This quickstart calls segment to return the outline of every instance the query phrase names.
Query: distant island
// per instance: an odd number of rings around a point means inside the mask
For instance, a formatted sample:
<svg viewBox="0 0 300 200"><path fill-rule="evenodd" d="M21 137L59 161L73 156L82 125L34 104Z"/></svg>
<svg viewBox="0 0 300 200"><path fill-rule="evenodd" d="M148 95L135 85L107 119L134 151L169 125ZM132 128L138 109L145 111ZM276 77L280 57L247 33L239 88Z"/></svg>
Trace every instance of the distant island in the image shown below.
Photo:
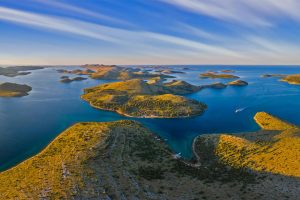
<svg viewBox="0 0 300 200"><path fill-rule="evenodd" d="M300 74L282 75L284 74L265 74L261 76L264 78L274 77L281 78L280 81L290 83L288 84L296 85L300 85Z"/></svg>
<svg viewBox="0 0 300 200"><path fill-rule="evenodd" d="M228 74L220 74L213 72L206 72L208 73L204 73L200 74L200 78L201 78L205 79L203 78L219 79L238 79L239 77L234 75Z"/></svg>
<svg viewBox="0 0 300 200"><path fill-rule="evenodd" d="M114 111L120 114L131 117L154 118L174 118L189 117L199 115L203 113L207 106L204 104L195 100L191 100L184 97L178 96L175 94L186 94L202 89L199 87L193 86L185 82L179 81L174 81L166 84L160 83L156 83L150 84L140 79L134 79L126 81L104 84L91 88L85 89L82 99L86 100L88 102L94 107L100 109Z"/></svg>
<svg viewBox="0 0 300 200"><path fill-rule="evenodd" d="M99 65L93 64L95 65L84 65L80 67L85 69L83 70L80 69L68 71L63 69L57 70L59 73L63 73L81 75L89 75L91 79L112 80L126 80L139 78L142 79L149 79L157 77L160 77L164 79L167 78L175 78L175 77L161 73L151 73L147 71L143 71L139 68L122 67L114 65Z"/></svg>
<svg viewBox="0 0 300 200"><path fill-rule="evenodd" d="M194 152L194 160L182 160L178 154L173 154L164 142L139 123L132 121L127 121L78 123L67 129L49 144L45 149L35 156L0 174L0 199L143 199L181 199L185 200L196 199L297 199L299 194L299 182L300 172L298 154L300 149L299 128L295 126L284 122L266 113L258 113L254 119L262 126L263 130L254 133L234 135L221 134L217 135L201 135L195 139L193 146Z"/></svg>
<svg viewBox="0 0 300 200"><path fill-rule="evenodd" d="M17 76L26 75L30 74L32 72L27 72L29 71L42 69L45 67L31 66L15 66L13 67L0 67L0 75L6 76L9 77L13 77Z"/></svg>
<svg viewBox="0 0 300 200"><path fill-rule="evenodd" d="M221 70L221 72L226 73L235 73L235 71L233 70Z"/></svg>
<svg viewBox="0 0 300 200"><path fill-rule="evenodd" d="M18 97L27 96L28 94L32 89L31 87L27 85L23 85L19 84L6 82L7 83L0 83L0 97Z"/></svg>
<svg viewBox="0 0 300 200"><path fill-rule="evenodd" d="M74 81L82 81L87 79L88 78L80 77L70 78L67 76L62 76L60 82L65 83L70 83Z"/></svg>
<svg viewBox="0 0 300 200"><path fill-rule="evenodd" d="M154 72L157 72L167 74L182 74L186 73L181 71L177 71L166 69L162 70L158 70Z"/></svg>
<svg viewBox="0 0 300 200"><path fill-rule="evenodd" d="M236 80L236 81L229 82L228 85L231 86L247 86L248 84L248 82L240 80Z"/></svg>

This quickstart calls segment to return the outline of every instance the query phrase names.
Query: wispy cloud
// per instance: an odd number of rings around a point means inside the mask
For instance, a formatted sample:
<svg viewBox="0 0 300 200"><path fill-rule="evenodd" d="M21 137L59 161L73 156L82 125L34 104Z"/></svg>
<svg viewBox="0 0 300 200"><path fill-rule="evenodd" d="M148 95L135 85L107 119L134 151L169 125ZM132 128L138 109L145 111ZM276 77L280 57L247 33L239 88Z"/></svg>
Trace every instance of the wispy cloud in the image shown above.
<svg viewBox="0 0 300 200"><path fill-rule="evenodd" d="M163 29L144 26L136 27L127 27L117 28L114 23L107 23L102 25L101 20L112 20L111 18L96 12L57 1L42 0L33 0L50 6L54 8L71 11L62 17L61 13L51 12L58 15L43 14L30 11L14 9L6 7L0 6L0 21L4 21L32 28L33 31L37 29L50 32L60 33L72 39L76 40L75 44L81 44L79 49L86 45L87 49L93 48L93 54L84 52L87 60L95 61L99 57L105 61L110 59L119 61L123 59L129 61L144 61L150 63L151 60L160 63L212 63L216 62L225 64L234 63L266 63L279 62L283 63L296 62L300 62L299 58L300 49L295 42L282 37L278 34L278 38L274 38L275 32L272 36L267 32L271 29L251 29L241 27L230 30L233 26L228 26L228 31L220 30L224 28L223 24L224 20L236 23L248 23L256 26L273 27L275 23L271 20L276 17L286 17L296 20L300 19L300 14L296 12L296 7L300 4L293 0L289 0L280 7L278 0L254 0L250 1L242 0L225 0L221 1L213 0L155 0L165 2L202 15L207 15L221 20L222 26L210 28L196 26L196 22L191 25L179 19L171 22L174 26ZM86 18L80 18L72 16L72 12L92 17L90 21ZM72 59L72 62L80 61L82 51L78 50L78 57ZM70 59L70 55L63 54L60 59ZM59 40L64 48L69 49L63 45L63 40ZM158 22L157 26L167 26ZM58 54L53 50L56 60ZM80 38L89 38L93 41L82 39ZM216 30L221 32L213 32L210 30ZM267 5L271 9L265 9ZM94 19L94 17L100 19L99 21ZM75 48L69 51L75 51ZM16 56L10 56L11 59ZM45 56L46 59L52 59ZM269 30L265 32L261 30ZM227 32L236 33L231 34Z"/></svg>
<svg viewBox="0 0 300 200"><path fill-rule="evenodd" d="M93 11L83 8L69 4L61 2L62 1L52 0L31 0L31 1L48 6L61 10L67 11L71 11L73 13L91 17L102 20L123 24L130 24L120 19L117 19L113 17L106 15L100 13L102 12L98 11Z"/></svg>
<svg viewBox="0 0 300 200"><path fill-rule="evenodd" d="M181 8L196 13L216 18L222 20L233 22L237 22L244 25L250 25L272 27L276 22L272 19L280 17L289 17L300 21L300 2L297 0L287 0L285 1L279 0L221 0L223 1L218 0L158 0Z"/></svg>
<svg viewBox="0 0 300 200"><path fill-rule="evenodd" d="M207 44L197 41L169 35L144 31L133 31L100 25L67 18L56 17L28 12L2 7L0 7L0 19L29 26L35 28L41 28L79 35L104 41L113 43L119 45L129 45L133 48L138 47L152 46L151 41L156 42L160 42L159 48L163 48L168 44L190 49L190 51L207 52L218 54L222 54L230 56L240 56L239 54L230 50L225 48Z"/></svg>
<svg viewBox="0 0 300 200"><path fill-rule="evenodd" d="M45 15L22 11L3 7L0 7L0 19L3 20L25 25L37 28L42 28L51 30L55 30L79 35L93 38L106 41L117 42L116 38L111 37L106 33L110 31L106 26L97 25L98 32L92 31L90 30L95 28L95 24L93 24L76 20L65 18L53 17ZM103 33L102 35L101 30Z"/></svg>

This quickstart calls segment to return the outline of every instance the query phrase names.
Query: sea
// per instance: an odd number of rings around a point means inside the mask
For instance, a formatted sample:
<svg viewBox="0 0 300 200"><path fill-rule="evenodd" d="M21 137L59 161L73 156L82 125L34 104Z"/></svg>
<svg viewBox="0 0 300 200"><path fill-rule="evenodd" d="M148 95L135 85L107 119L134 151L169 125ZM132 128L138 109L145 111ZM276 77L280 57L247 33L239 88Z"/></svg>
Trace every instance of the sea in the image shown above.
<svg viewBox="0 0 300 200"><path fill-rule="evenodd" d="M0 98L0 171L5 170L19 163L36 154L49 144L56 136L70 126L78 122L102 122L128 119L138 121L158 135L167 143L174 153L179 153L188 160L192 157L192 142L195 137L202 134L226 133L237 134L256 131L260 129L253 119L256 112L263 111L300 126L300 86L279 81L277 77L265 78L260 77L264 74L300 74L300 66L230 66L220 65L216 66L186 65L166 66L172 70L185 72L181 74L174 74L175 79L183 80L195 85L203 85L218 82L226 83L231 80L219 79L200 79L198 74L210 71L219 72L223 70L234 70L236 75L242 80L247 81L250 85L243 87L228 87L224 89L204 89L200 91L186 96L186 97L203 102L209 106L203 115L197 117L181 119L148 119L128 118L112 112L98 110L92 107L80 98L84 88L90 87L109 82L109 81L89 79L82 81L65 84L60 82L61 74L56 71L64 67L51 67L40 70L35 70L30 74L25 76L9 77L0 76L0 82L11 82L30 85L33 89L28 96L17 98ZM67 69L80 69L80 66L71 66ZM144 70L155 70L149 66Z"/></svg>

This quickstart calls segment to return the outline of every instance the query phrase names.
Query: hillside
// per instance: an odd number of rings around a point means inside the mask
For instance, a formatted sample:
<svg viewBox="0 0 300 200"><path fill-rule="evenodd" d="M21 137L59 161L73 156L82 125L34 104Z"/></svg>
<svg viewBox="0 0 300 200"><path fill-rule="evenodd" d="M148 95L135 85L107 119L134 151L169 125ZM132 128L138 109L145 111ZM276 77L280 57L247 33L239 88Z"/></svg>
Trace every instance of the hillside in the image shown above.
<svg viewBox="0 0 300 200"><path fill-rule="evenodd" d="M178 91L180 94L184 93L188 93L190 89L186 92L184 92L182 85L178 87L170 86L162 84L151 84L139 79L135 79L127 81L104 84L94 87L85 89L85 93L82 98L90 103L94 107L100 109L114 111L120 114L132 117L171 118L188 117L202 114L206 108L206 105L202 103L172 94Z"/></svg>
<svg viewBox="0 0 300 200"><path fill-rule="evenodd" d="M29 92L33 89L30 86L26 85L22 85L14 83L10 83L6 82L7 83L0 83L0 97L19 97L28 95L28 91Z"/></svg>
<svg viewBox="0 0 300 200"><path fill-rule="evenodd" d="M199 115L203 113L207 107L205 104L199 102L194 100L190 100L183 97L170 94L166 94L162 95L156 95L152 96L146 95L137 95L129 99L127 103L119 109L117 111L120 113L130 116L140 117L157 118L171 118L190 117Z"/></svg>
<svg viewBox="0 0 300 200"><path fill-rule="evenodd" d="M219 161L235 168L245 168L262 172L268 172L287 176L300 177L300 128L283 121L264 112L260 112L255 115L254 119L259 124L262 129L261 131L250 133L234 135L223 134L217 135L206 135L198 137L195 141L195 151L198 155L203 154L202 149L210 149L210 155L212 155Z"/></svg>
<svg viewBox="0 0 300 200"><path fill-rule="evenodd" d="M232 168L219 164L201 165L178 159L161 140L140 124L132 121L116 121L118 122L86 123L78 123L67 129L49 144L45 149L35 156L4 172L0 173L0 199L181 199L185 200L196 199L279 199L297 199L299 195L299 180L292 177L276 175L262 175Z"/></svg>

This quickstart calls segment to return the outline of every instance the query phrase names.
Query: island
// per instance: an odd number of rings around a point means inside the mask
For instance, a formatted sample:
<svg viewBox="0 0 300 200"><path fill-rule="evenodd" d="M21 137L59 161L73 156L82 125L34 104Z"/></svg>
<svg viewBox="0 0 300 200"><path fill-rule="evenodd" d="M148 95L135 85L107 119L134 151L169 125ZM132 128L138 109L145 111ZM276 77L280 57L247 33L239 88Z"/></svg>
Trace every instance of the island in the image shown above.
<svg viewBox="0 0 300 200"><path fill-rule="evenodd" d="M227 84L230 86L247 86L248 84L246 81L238 80L230 82Z"/></svg>
<svg viewBox="0 0 300 200"><path fill-rule="evenodd" d="M265 78L276 77L279 78L283 78L287 75L279 74L265 74L260 77Z"/></svg>
<svg viewBox="0 0 300 200"><path fill-rule="evenodd" d="M57 137L43 150L38 154L10 169L0 173L0 199L180 199L184 200L199 199L261 199L265 200L272 199L298 199L299 195L299 143L299 128L284 122L265 113L258 113L255 118L264 129L255 133L234 135L201 135L193 142L194 158L190 160L181 159L177 154L173 153L160 137L156 136L148 129L144 127L138 122L125 120L110 122L88 122L78 123L67 129Z"/></svg>
<svg viewBox="0 0 300 200"><path fill-rule="evenodd" d="M90 88L85 89L81 98L90 103L90 105L96 108L104 110L114 111L118 113L129 117L150 118L177 118L190 117L200 115L204 112L207 107L204 103L178 96L175 94L186 94L195 91L197 87L200 91L201 88L196 86L194 90L190 87L191 85L185 82L177 81L170 82L170 83L161 84L156 83L150 84L143 80L139 79L134 79L126 81L109 83ZM189 88L185 91L184 91L185 87Z"/></svg>
<svg viewBox="0 0 300 200"><path fill-rule="evenodd" d="M0 75L6 76L9 77L13 77L17 76L26 75L30 74L32 72L27 72L29 71L42 69L45 67L33 66L15 66L13 67L0 67Z"/></svg>
<svg viewBox="0 0 300 200"><path fill-rule="evenodd" d="M206 72L208 73L204 73L200 74L200 78L205 79L205 78L218 79L238 79L239 77L234 75L228 74L220 74L213 72Z"/></svg>
<svg viewBox="0 0 300 200"><path fill-rule="evenodd" d="M281 81L286 82L290 84L296 85L300 85L300 74L294 74L292 75L288 75L282 78Z"/></svg>
<svg viewBox="0 0 300 200"><path fill-rule="evenodd" d="M94 71L89 69L83 70L79 69L71 70L62 69L58 69L57 72L60 73L70 74L81 75L92 75L90 74L94 73Z"/></svg>
<svg viewBox="0 0 300 200"><path fill-rule="evenodd" d="M226 69L228 70L221 70L221 72L226 73L235 73L235 71L234 70L230 70Z"/></svg>
<svg viewBox="0 0 300 200"><path fill-rule="evenodd" d="M149 79L157 77L160 77L164 79L167 78L175 78L175 77L168 75L160 73L151 73L148 71L143 71L139 68L122 67L114 65L84 65L80 67L82 67L86 69L91 70L94 72L90 74L90 77L94 79L109 80L126 80L139 78L142 79Z"/></svg>
<svg viewBox="0 0 300 200"><path fill-rule="evenodd" d="M0 83L0 97L18 97L27 96L28 94L32 89L31 87L27 85L23 85L19 84L6 82L7 83Z"/></svg>
<svg viewBox="0 0 300 200"><path fill-rule="evenodd" d="M169 70L166 69L162 70L158 70L154 72L157 72L165 74L183 74L186 72L179 71Z"/></svg>
<svg viewBox="0 0 300 200"><path fill-rule="evenodd" d="M208 88L217 89L223 89L227 87L227 85L223 83L219 82L215 82L217 83L214 83L206 85L201 86L202 89Z"/></svg>
<svg viewBox="0 0 300 200"><path fill-rule="evenodd" d="M60 82L65 83L70 83L74 81L80 81L87 80L87 78L81 77L70 78L66 76L62 76Z"/></svg>

